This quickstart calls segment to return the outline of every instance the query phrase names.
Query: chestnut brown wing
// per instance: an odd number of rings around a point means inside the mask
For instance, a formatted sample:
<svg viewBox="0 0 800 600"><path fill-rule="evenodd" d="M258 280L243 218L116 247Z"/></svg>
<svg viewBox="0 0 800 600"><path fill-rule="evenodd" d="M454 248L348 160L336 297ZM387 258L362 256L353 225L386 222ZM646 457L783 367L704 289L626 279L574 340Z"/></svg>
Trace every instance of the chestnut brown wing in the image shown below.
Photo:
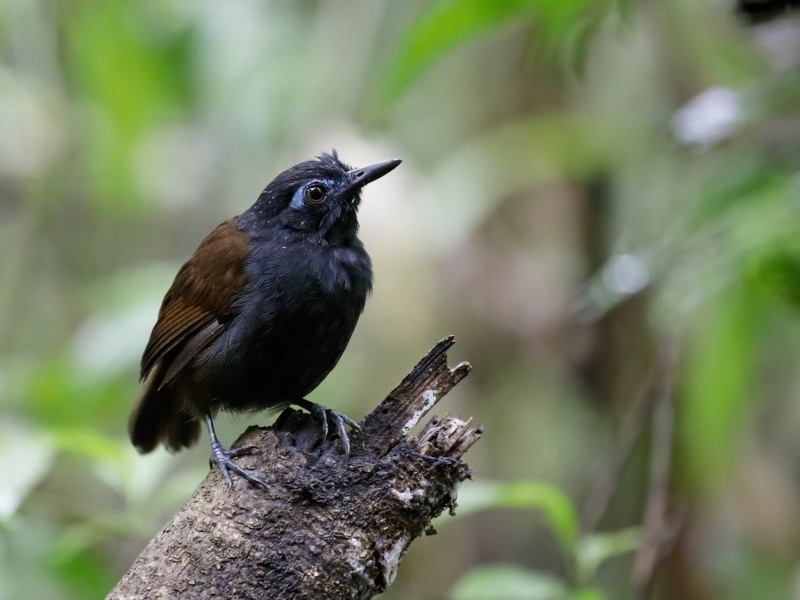
<svg viewBox="0 0 800 600"><path fill-rule="evenodd" d="M219 226L207 236L189 260L181 268L162 303L157 320L142 358L140 375L143 381L157 362L179 348L192 338L192 347L198 351L204 347L208 340L198 340L196 334L204 330L210 339L217 330L212 324L223 324L231 317L231 307L235 299L243 290L247 282L244 265L249 249L249 235L236 227L232 219Z"/></svg>
<svg viewBox="0 0 800 600"><path fill-rule="evenodd" d="M140 452L150 452L160 441L173 450L192 445L200 432L195 414L186 413L186 407L177 402L172 389L161 389L200 351L223 329L232 315L232 305L247 283L244 265L249 249L249 234L238 229L232 220L221 224L204 240L190 259L180 270L162 303L158 319L142 358L141 373L144 384L134 404L129 421L129 432L132 442Z"/></svg>

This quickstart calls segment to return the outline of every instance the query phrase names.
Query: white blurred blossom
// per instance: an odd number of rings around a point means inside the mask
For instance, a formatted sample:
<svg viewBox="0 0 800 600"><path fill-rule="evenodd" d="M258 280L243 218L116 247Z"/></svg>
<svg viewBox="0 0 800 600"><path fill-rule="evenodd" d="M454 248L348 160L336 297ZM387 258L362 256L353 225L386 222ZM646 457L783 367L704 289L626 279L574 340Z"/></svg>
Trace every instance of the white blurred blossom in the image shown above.
<svg viewBox="0 0 800 600"><path fill-rule="evenodd" d="M624 294L633 294L642 290L648 283L650 277L648 267L641 258L633 254L623 254L611 257L603 268L602 278L607 288L617 293Z"/></svg>
<svg viewBox="0 0 800 600"><path fill-rule="evenodd" d="M676 112L672 120L672 127L675 135L679 141L688 146L692 146L701 151L705 150L709 147L734 135L741 121L741 104L738 94L731 89L720 87L713 87L704 91L693 98L683 107Z"/></svg>

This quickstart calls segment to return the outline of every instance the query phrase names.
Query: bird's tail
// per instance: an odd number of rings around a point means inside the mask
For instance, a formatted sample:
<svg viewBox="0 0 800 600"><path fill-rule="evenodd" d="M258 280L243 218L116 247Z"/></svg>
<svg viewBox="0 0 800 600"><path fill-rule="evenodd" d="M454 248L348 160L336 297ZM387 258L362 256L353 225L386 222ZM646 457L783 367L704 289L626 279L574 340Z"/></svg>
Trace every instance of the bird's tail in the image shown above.
<svg viewBox="0 0 800 600"><path fill-rule="evenodd" d="M200 424L194 417L183 410L176 398L171 386L159 387L166 372L164 361L160 360L153 367L148 375L136 400L129 419L128 430L132 443L140 453L149 453L161 442L170 450L176 451L183 447L190 447L197 439L200 432Z"/></svg>

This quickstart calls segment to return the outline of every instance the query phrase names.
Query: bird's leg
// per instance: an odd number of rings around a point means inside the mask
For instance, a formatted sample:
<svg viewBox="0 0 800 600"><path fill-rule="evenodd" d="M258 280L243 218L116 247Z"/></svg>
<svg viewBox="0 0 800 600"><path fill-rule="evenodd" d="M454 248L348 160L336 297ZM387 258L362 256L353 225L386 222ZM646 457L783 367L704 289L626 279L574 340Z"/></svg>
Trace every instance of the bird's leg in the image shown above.
<svg viewBox="0 0 800 600"><path fill-rule="evenodd" d="M215 463L218 466L224 477L229 490L232 486L230 471L261 487L266 487L265 484L250 472L238 466L232 459L245 453L255 448L254 446L245 446L229 450L224 448L216 436L212 419L210 414L206 414L205 418L210 438L212 453L208 463L211 469Z"/></svg>
<svg viewBox="0 0 800 600"><path fill-rule="evenodd" d="M349 438L345 430L345 424L349 425L354 431L360 431L358 424L348 417L323 406L305 399L300 399L292 403L309 411L313 418L321 423L322 427L322 437L323 443L327 438L330 425L334 427L338 433L346 456L349 456L350 448L350 443Z"/></svg>

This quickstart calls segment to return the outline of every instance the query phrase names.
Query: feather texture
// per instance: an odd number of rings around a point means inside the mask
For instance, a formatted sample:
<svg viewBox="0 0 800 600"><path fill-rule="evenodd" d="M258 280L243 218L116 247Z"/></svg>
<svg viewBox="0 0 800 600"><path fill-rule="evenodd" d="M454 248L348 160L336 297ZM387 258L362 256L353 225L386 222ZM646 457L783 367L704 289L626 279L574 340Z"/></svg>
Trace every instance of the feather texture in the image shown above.
<svg viewBox="0 0 800 600"><path fill-rule="evenodd" d="M230 319L233 302L244 289L248 279L243 266L249 250L249 235L236 227L232 219L217 227L202 243L188 262L183 265L163 301L157 322L153 329L142 359L140 376L144 380L157 360L164 357L198 332L206 328L215 321L221 324Z"/></svg>
<svg viewBox="0 0 800 600"><path fill-rule="evenodd" d="M145 383L135 403L129 422L129 432L134 445L143 452L151 451L160 440L169 448L175 450L193 443L200 431L194 414L188 412L173 388L166 386L192 359L216 337L232 317L232 308L236 299L243 291L247 283L244 263L249 251L250 235L238 228L231 218L211 232L180 270L162 303L157 320L142 358L140 376Z"/></svg>

